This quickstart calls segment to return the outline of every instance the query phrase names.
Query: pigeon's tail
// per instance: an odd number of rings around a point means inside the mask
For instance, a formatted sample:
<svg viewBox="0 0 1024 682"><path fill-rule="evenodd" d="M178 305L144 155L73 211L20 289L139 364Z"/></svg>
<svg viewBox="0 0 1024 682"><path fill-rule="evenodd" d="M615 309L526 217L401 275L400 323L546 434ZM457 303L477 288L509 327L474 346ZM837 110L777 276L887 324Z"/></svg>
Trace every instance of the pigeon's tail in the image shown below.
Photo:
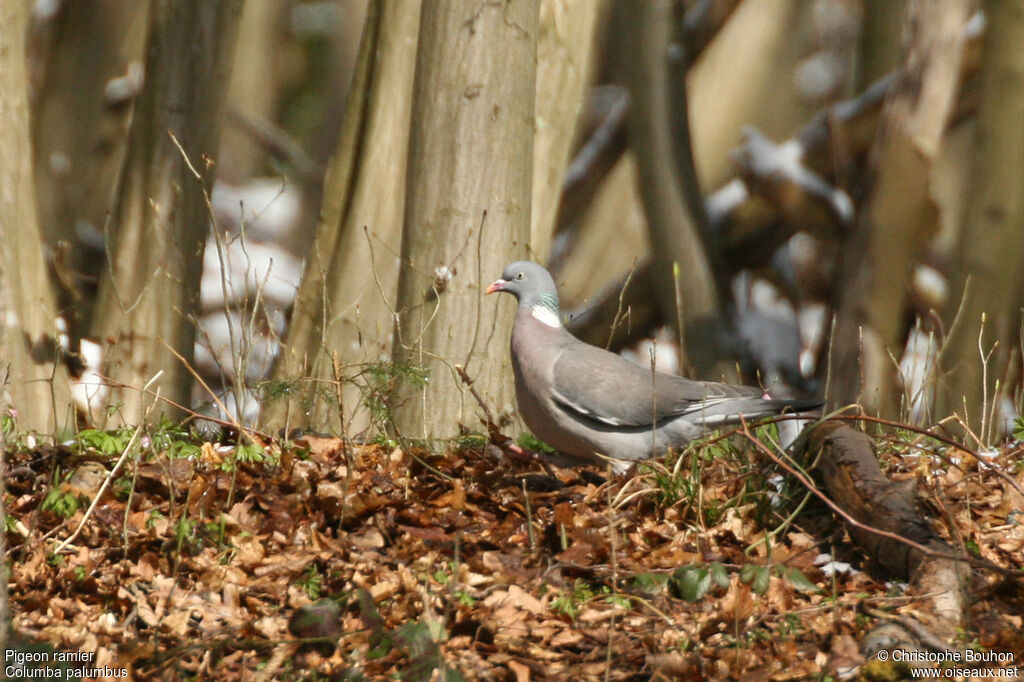
<svg viewBox="0 0 1024 682"><path fill-rule="evenodd" d="M748 398L724 400L716 404L707 404L704 409L693 413L694 420L707 429L725 425L738 423L743 420L752 420L783 413L790 414L809 412L820 408L825 402L820 399L768 399L752 397Z"/></svg>
<svg viewBox="0 0 1024 682"><path fill-rule="evenodd" d="M816 410L822 407L825 403L824 399L814 398L806 399L770 399L765 401L766 407L770 409L772 413L802 413Z"/></svg>

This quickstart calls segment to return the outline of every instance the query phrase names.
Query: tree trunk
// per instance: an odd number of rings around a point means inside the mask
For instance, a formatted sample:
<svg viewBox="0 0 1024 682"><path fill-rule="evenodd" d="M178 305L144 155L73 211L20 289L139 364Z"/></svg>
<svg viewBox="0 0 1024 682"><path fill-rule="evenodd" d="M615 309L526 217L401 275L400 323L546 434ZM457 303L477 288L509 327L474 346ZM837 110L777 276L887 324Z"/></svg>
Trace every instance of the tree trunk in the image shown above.
<svg viewBox="0 0 1024 682"><path fill-rule="evenodd" d="M984 7L989 26L984 40L980 109L977 116L968 210L961 232L946 319L950 335L942 351L941 363L949 373L940 384L936 415L945 416L957 411L986 443L991 433L990 411L996 396L996 381L1000 381L1000 392L1007 390L1006 375L1010 354L1019 347L1021 330L1020 279L1024 256L1024 132L1021 123L1024 117L1024 4L1021 0L987 2ZM984 335L980 343L986 353L995 348L988 367L984 369L979 343L983 314L985 318Z"/></svg>
<svg viewBox="0 0 1024 682"><path fill-rule="evenodd" d="M67 375L58 358L56 311L45 262L37 212L30 139L25 37L28 7L22 0L0 0L0 161L0 377L0 408L18 410L17 427L22 430L46 432L60 436L59 430L75 424Z"/></svg>
<svg viewBox="0 0 1024 682"><path fill-rule="evenodd" d="M530 257L543 264L548 260L565 175L585 90L589 82L596 44L596 33L607 10L608 1L592 0L540 0L540 26L537 48L536 105L536 125L534 141L531 233L529 247Z"/></svg>
<svg viewBox="0 0 1024 682"><path fill-rule="evenodd" d="M196 308L203 253L210 218L206 200L213 177L209 161L215 156L240 1L196 3L189 0L157 0L151 4L144 90L136 105L129 137L129 148L111 218L107 249L108 263L103 272L92 335L106 344L104 373L117 383L110 395L111 403L121 403L120 416L127 424L137 423L143 417L141 388L160 370L164 373L152 390L161 389L161 396L182 404L190 402L191 375L171 349L190 361L193 354Z"/></svg>
<svg viewBox="0 0 1024 682"><path fill-rule="evenodd" d="M395 322L392 310L397 290L406 175L410 112L420 9L419 3L390 0L370 3L359 59L337 150L326 177L320 223L306 266L284 347L273 374L274 383L310 378L309 388L299 390L281 400L267 404L264 420L273 428L308 428L323 431L358 433L369 425L369 415L364 408L367 386L361 374L368 363L377 362L390 353ZM344 378L341 386L325 392L339 378ZM335 356L342 376L335 376Z"/></svg>
<svg viewBox="0 0 1024 682"><path fill-rule="evenodd" d="M934 222L928 190L928 171L935 157L955 103L968 9L966 0L947 0L942 3L915 0L907 3L908 41L899 74L880 124L872 168L874 179L868 201L862 210L854 233L844 248L836 285L836 322L831 341L827 398L833 407L860 401L869 412L893 415L897 407L894 363L889 354L902 355L910 267Z"/></svg>
<svg viewBox="0 0 1024 682"><path fill-rule="evenodd" d="M859 59L856 88L859 91L865 89L877 80L893 71L899 64L899 47L904 13L899 3L894 3L889 0L866 0L863 4L863 26L860 40Z"/></svg>
<svg viewBox="0 0 1024 682"><path fill-rule="evenodd" d="M734 174L730 153L736 145L745 126L754 125L770 139L784 139L792 135L813 111L812 107L796 93L794 70L812 48L810 32L814 23L810 15L811 3L788 0L745 1L740 3L715 38L699 56L686 73L694 158L704 193L711 192L726 183Z"/></svg>
<svg viewBox="0 0 1024 682"><path fill-rule="evenodd" d="M401 384L396 391L396 428L405 436L417 438L447 437L456 434L459 423L476 428L475 404L451 367L456 363L466 367L484 401L503 406L512 396L512 379L507 347L513 315L513 306L482 300L485 285L499 276L507 262L524 256L529 237L538 8L537 0L514 0L501 4L482 4L459 0L440 0L424 4L413 106L401 271L398 298L399 321L394 355L398 361L428 368L431 378L423 389Z"/></svg>
<svg viewBox="0 0 1024 682"><path fill-rule="evenodd" d="M227 94L227 108L245 119L259 123L276 121L281 85L280 51L283 46L283 30L289 6L276 0L247 0L239 20L237 42ZM266 172L266 151L253 137L237 127L228 125L223 132L218 157L217 178L236 185Z"/></svg>
<svg viewBox="0 0 1024 682"><path fill-rule="evenodd" d="M147 3L125 3L120 0L85 0L61 4L58 15L38 29L48 38L40 42L41 77L33 108L33 144L40 223L46 244L53 250L61 304L69 313L73 338L88 330L95 302L95 290L102 268L102 240L126 146L134 99L143 83L142 58L146 29Z"/></svg>
<svg viewBox="0 0 1024 682"><path fill-rule="evenodd" d="M702 235L706 219L689 143L688 114L684 89L685 62L681 59L671 68L670 55L674 25L681 29L681 20L674 12L675 0L652 0L638 5L619 2L616 11L630 13L620 17L620 24L627 28L621 50L631 97L630 143L636 154L638 165L638 182L646 214L652 252L652 273L657 302L663 318L681 335L680 345L684 352L682 366L689 364L710 375L719 358L713 354L722 344L688 344L694 330L714 319L716 329L725 330L720 310L721 296L728 292L724 283L717 284Z"/></svg>

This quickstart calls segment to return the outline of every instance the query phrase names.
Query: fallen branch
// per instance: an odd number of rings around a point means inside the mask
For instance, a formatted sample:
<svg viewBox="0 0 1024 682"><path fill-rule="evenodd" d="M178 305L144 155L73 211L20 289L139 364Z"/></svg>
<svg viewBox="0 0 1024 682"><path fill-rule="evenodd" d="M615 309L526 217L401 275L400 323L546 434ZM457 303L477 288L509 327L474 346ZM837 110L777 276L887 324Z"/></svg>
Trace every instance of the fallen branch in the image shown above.
<svg viewBox="0 0 1024 682"><path fill-rule="evenodd" d="M892 627L897 626L905 631L906 640L922 644L951 638L963 626L969 575L965 557L957 556L952 547L934 532L926 519L919 514L912 487L891 482L879 468L872 441L867 435L839 421L829 420L810 429L801 445L805 461L817 460L817 468L834 506L842 509L841 517L848 522L848 531L855 542L878 564L899 578L910 580L910 593L917 596L916 618L925 631L936 634L934 641L921 636L921 631L896 622L887 624L884 634L869 633L862 644L863 653L870 658L893 639Z"/></svg>

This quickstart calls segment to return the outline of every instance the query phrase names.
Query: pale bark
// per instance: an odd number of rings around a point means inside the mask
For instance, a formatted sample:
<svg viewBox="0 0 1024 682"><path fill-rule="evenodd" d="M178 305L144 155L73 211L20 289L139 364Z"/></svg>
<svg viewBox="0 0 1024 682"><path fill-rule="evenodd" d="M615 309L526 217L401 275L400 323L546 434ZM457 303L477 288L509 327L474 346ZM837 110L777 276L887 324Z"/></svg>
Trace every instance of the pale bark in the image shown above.
<svg viewBox="0 0 1024 682"><path fill-rule="evenodd" d="M282 30L289 6L276 0L246 0L239 23L237 45L233 59L232 74L228 85L227 108L244 119L259 122L275 121L281 86L280 57ZM266 164L266 154L263 148L251 135L235 126L228 125L223 132L218 159L218 179L236 184L263 173Z"/></svg>
<svg viewBox="0 0 1024 682"><path fill-rule="evenodd" d="M586 86L589 81L596 43L596 33L607 10L608 0L540 0L540 26L537 48L536 106L533 162L532 217L529 250L532 259L542 263L547 261L573 140Z"/></svg>
<svg viewBox="0 0 1024 682"><path fill-rule="evenodd" d="M7 651L9 627L9 589L10 579L7 560L0 563L0 650ZM4 533L0 533L0 556L7 557L6 531L7 525L6 490L6 438L4 432L0 429L0 528L6 529ZM2 16L7 17L6 12L0 12Z"/></svg>
<svg viewBox="0 0 1024 682"><path fill-rule="evenodd" d="M725 287L718 287L701 233L705 232L706 218L690 151L686 99L681 87L683 78L682 64L669 65L674 25L682 23L675 13L673 0L652 0L638 5L620 3L616 8L624 33L625 44L621 48L631 99L630 145L636 154L638 163L638 182L647 218L652 254L654 290L662 317L684 335L679 344L685 353L683 360L709 373L719 358L707 356L685 341L689 333L710 320L720 320L720 305ZM707 344L704 349L720 348L719 344Z"/></svg>
<svg viewBox="0 0 1024 682"><path fill-rule="evenodd" d="M29 125L29 112L25 41L28 5L20 0L2 0L0 4L0 161L0 378L0 410L16 409L18 429L57 434L63 428L75 424L67 375L58 358L55 304L47 274L37 213Z"/></svg>
<svg viewBox="0 0 1024 682"><path fill-rule="evenodd" d="M142 419L144 399L139 390L162 369L163 375L154 387L165 398L184 404L190 399L191 374L171 349L191 361L195 331L194 315L209 217L205 195L214 177L207 161L215 157L240 2L195 3L188 0L160 0L151 4L144 89L136 104L129 139L128 152L110 222L107 256L92 333L106 345L104 374L118 383L109 396L113 403L121 402L118 415L131 425ZM165 404L156 413L172 411Z"/></svg>
<svg viewBox="0 0 1024 682"><path fill-rule="evenodd" d="M757 2L719 3L722 13L707 19L700 18L704 3L694 3L687 16L686 45L692 61L686 74L692 154L701 185L707 192L723 184L733 173L731 152L741 137L742 127L753 124L774 139L785 139L803 123L810 110L794 93L793 66L807 54L810 36L804 20L809 5L791 0L762 0ZM617 181L618 173L637 159L621 160L599 187L593 203L612 207L612 213L577 208L582 204L574 194L566 204L559 220L561 227L578 220L559 254L559 283L564 285L565 297L580 305L585 296L608 289L616 279L621 279L638 257L643 260L646 240L636 240L633 229L623 229L622 216L645 218L637 203L640 187L627 187ZM635 26L642 11L652 11L648 3L625 2L629 29ZM588 243L604 244L599 266L581 257ZM683 290L683 309L686 314L689 292ZM605 58L610 65L616 64L617 57ZM670 211L666 211L674 222L679 218ZM584 260L581 268L572 262L579 259ZM617 144L609 152L619 152ZM648 49L649 45L633 46Z"/></svg>
<svg viewBox="0 0 1024 682"><path fill-rule="evenodd" d="M326 176L320 222L307 263L284 345L270 384L308 377L312 383L284 398L267 404L264 418L269 426L310 428L320 431L358 433L369 425L367 412L360 409L366 387L358 375L366 363L382 360L390 353L395 322L392 310L397 290L405 189L410 112L420 5L402 0L387 0L370 4L365 31L337 151Z"/></svg>
<svg viewBox="0 0 1024 682"><path fill-rule="evenodd" d="M62 4L56 17L41 29L49 38L42 42L43 53L36 56L42 65L40 83L33 102L33 144L40 223L45 242L54 254L53 264L60 286L60 299L69 315L73 337L89 327L95 296L95 287L103 262L97 255L124 156L134 99L142 82L142 55L146 30L147 3L116 0L86 0Z"/></svg>
<svg viewBox="0 0 1024 682"><path fill-rule="evenodd" d="M865 88L897 67L899 62L900 37L903 24L903 12L900 3L895 3L890 0L866 0L863 4L863 24L860 42L859 59L857 78L859 89Z"/></svg>
<svg viewBox="0 0 1024 682"><path fill-rule="evenodd" d="M793 76L794 67L808 53L811 25L807 14L810 4L793 0L746 0L738 6L712 41L694 62L687 75L694 160L705 192L712 191L726 182L733 173L730 152L736 145L744 126L754 125L771 139L786 139L803 123L812 110L797 94Z"/></svg>
<svg viewBox="0 0 1024 682"><path fill-rule="evenodd" d="M461 385L452 365L465 365L483 399L494 406L511 402L512 382L507 346L514 309L507 301L483 301L483 288L499 276L508 261L524 256L529 237L538 7L537 0L515 0L501 4L482 4L456 0L443 0L424 4L414 93L402 259L398 298L399 322L395 358L430 369L430 382L421 390L402 385L397 392L395 425L401 434L419 439L456 435L459 424L478 429L475 403Z"/></svg>
<svg viewBox="0 0 1024 682"><path fill-rule="evenodd" d="M899 356L902 349L910 267L933 224L928 187L928 171L937 154L942 137L955 104L968 8L966 0L949 0L939 3L916 0L908 3L908 42L897 80L881 119L872 170L875 178L855 231L844 249L836 286L836 322L831 342L828 399L833 407L860 401L868 411L891 415L896 408L895 367L889 353Z"/></svg>
<svg viewBox="0 0 1024 682"><path fill-rule="evenodd" d="M1024 1L1011 0L984 3L988 26L984 42L980 106L977 117L971 167L966 218L960 230L959 245L956 249L950 300L946 318L950 333L940 358L946 372L940 385L936 415L959 413L976 432L990 420L998 380L1001 393L1008 388L1006 374L1012 351L1019 349L1021 329L1020 280L1024 259L1024 136L1024 52L1020 48L1024 39ZM981 354L994 350L986 368ZM979 341L984 314L984 334ZM959 319L953 323L959 309Z"/></svg>

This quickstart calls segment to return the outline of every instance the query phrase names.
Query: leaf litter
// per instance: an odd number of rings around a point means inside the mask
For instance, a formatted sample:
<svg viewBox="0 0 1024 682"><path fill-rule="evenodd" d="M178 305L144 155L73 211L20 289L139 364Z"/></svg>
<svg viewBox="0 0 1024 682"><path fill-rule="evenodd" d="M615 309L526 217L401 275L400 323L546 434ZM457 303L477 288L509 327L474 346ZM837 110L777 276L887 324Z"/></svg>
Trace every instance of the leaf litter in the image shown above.
<svg viewBox="0 0 1024 682"><path fill-rule="evenodd" d="M234 459L231 446L209 444L150 452L118 474L73 542L57 555L53 550L79 525L112 460L59 448L13 448L6 459L11 621L19 636L65 650L92 652L94 663L125 667L133 679L400 679L586 680L711 679L786 680L847 676L863 662L856 643L878 620L860 608L912 614L912 603L853 546L830 511L811 502L789 523L783 523L800 499L799 487L779 488L768 462L751 462L743 452L690 449L671 470L659 462L642 466L633 478L614 478L599 470L556 469L554 477L537 467L493 457L494 446L457 448L444 454L310 437L276 447L274 457ZM968 552L1011 570L1024 567L1024 508L1019 491L988 468L996 465L1024 486L1024 456L1011 445L987 466L964 466L925 472L914 459L894 454L882 458L892 477L915 477L939 528ZM1018 666L1024 661L1024 592L1020 582L975 569L971 613L962 645L1011 653Z"/></svg>

